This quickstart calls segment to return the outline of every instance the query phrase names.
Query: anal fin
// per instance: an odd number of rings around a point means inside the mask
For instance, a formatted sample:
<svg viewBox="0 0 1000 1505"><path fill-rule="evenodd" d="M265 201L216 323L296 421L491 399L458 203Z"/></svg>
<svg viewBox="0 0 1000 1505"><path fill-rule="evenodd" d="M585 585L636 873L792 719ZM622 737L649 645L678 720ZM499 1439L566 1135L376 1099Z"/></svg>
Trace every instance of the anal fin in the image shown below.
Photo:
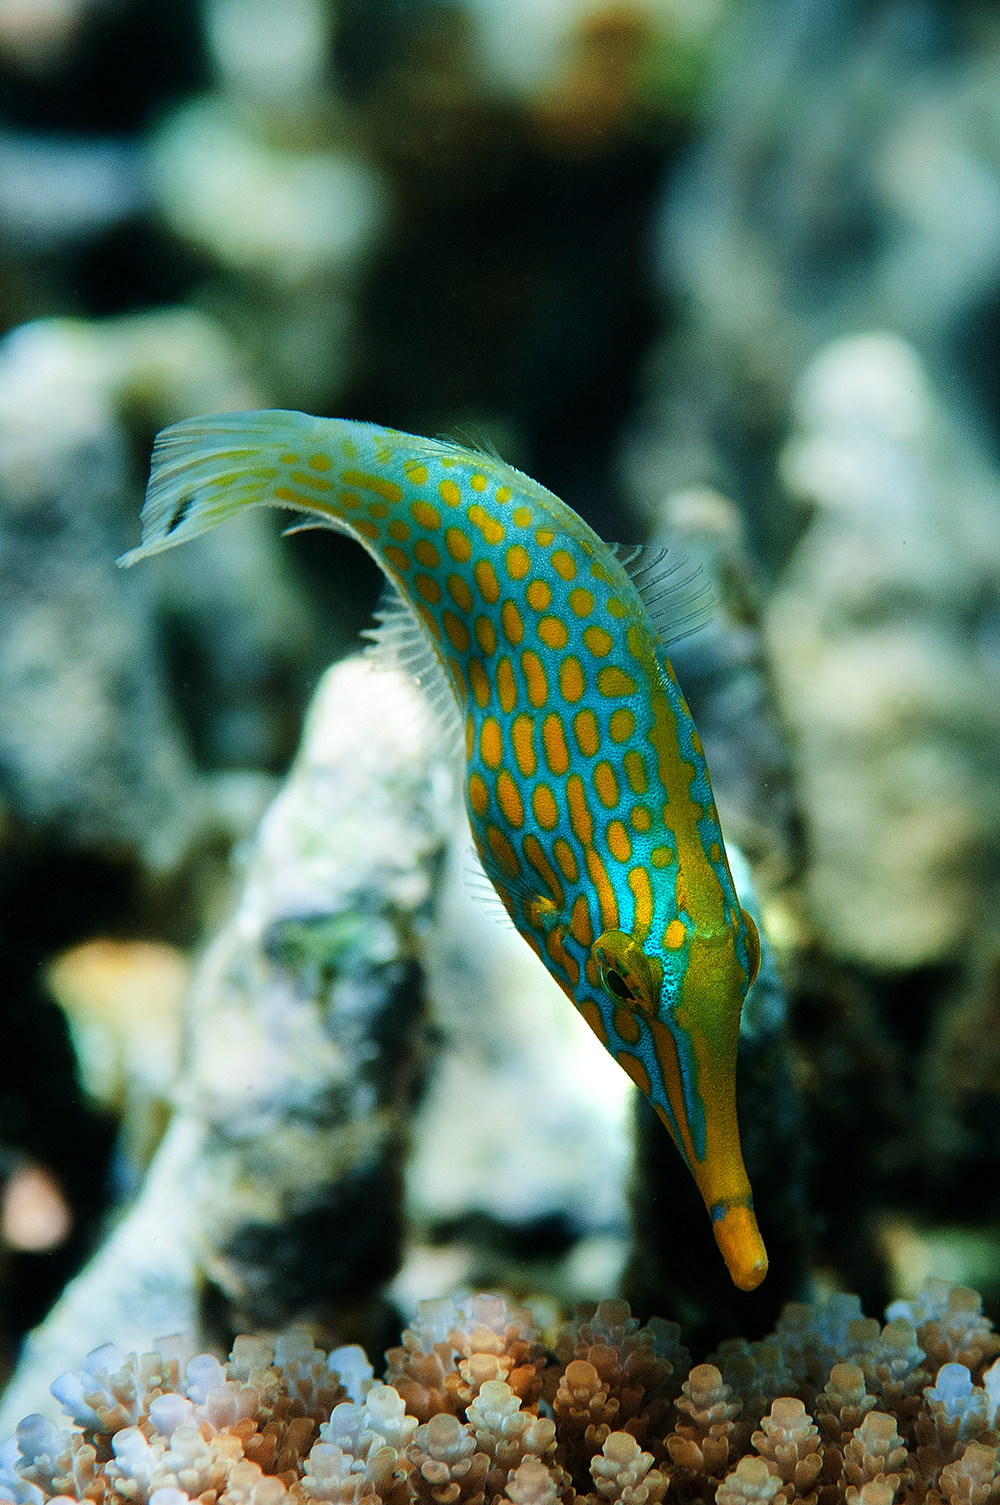
<svg viewBox="0 0 1000 1505"><path fill-rule="evenodd" d="M444 756L458 756L462 750L463 732L461 716L454 692L438 655L428 639L427 633L392 581L386 579L375 614L377 626L364 630L362 635L370 641L365 652L376 666L394 668L407 674L421 689Z"/></svg>

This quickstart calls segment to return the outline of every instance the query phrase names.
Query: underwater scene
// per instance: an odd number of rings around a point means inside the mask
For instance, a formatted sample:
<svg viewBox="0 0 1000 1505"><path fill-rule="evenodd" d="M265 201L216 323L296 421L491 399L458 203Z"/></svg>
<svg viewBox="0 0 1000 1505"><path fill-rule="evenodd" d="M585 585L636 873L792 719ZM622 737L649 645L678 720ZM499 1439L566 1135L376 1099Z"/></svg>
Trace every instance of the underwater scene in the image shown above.
<svg viewBox="0 0 1000 1505"><path fill-rule="evenodd" d="M1000 1494L1000 10L989 0L0 0L0 1503L72 1505L799 1505L997 1505Z"/></svg>

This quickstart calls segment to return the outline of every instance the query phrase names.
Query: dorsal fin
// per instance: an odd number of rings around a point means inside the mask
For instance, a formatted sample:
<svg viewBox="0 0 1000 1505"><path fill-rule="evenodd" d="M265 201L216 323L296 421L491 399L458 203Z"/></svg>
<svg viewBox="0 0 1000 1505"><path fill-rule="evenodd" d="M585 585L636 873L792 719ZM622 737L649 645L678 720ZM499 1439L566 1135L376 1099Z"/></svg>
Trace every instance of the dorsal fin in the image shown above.
<svg viewBox="0 0 1000 1505"><path fill-rule="evenodd" d="M439 658L428 640L426 629L421 625L391 580L386 579L374 614L377 626L363 630L362 636L370 640L365 652L375 663L398 669L407 674L422 690L442 743L442 750L446 755L459 754L463 738L462 722L455 696Z"/></svg>
<svg viewBox="0 0 1000 1505"><path fill-rule="evenodd" d="M711 583L700 565L692 565L684 554L675 555L671 548L609 543L608 547L629 576L639 593L653 626L665 647L684 638L708 623L714 613L716 603Z"/></svg>
<svg viewBox="0 0 1000 1505"><path fill-rule="evenodd" d="M443 442L459 446L474 454L483 456L503 466L509 465L490 436L473 428L456 428L450 432L438 434L438 438Z"/></svg>

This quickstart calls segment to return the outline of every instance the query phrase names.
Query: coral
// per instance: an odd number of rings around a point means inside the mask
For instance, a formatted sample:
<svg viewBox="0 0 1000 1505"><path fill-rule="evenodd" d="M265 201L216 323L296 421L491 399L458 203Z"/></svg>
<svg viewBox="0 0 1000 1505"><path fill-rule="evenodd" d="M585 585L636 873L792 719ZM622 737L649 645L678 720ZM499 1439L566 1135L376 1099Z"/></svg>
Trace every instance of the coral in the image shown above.
<svg viewBox="0 0 1000 1505"><path fill-rule="evenodd" d="M846 1483L859 1489L866 1484L882 1479L893 1481L896 1488L901 1478L899 1471L906 1461L907 1451L891 1417L872 1410L855 1432L844 1450L843 1461L843 1476Z"/></svg>
<svg viewBox="0 0 1000 1505"><path fill-rule="evenodd" d="M597 1491L590 1498L597 1505L607 1501L617 1505L659 1505L668 1487L669 1477L658 1469L651 1468L654 1459L651 1454L642 1450L628 1432L613 1432L604 1442L601 1454L592 1460L591 1471Z"/></svg>
<svg viewBox="0 0 1000 1505"><path fill-rule="evenodd" d="M732 1400L732 1388L724 1383L720 1371L710 1363L694 1366L682 1387L684 1393L677 1401L677 1410L682 1414L673 1433L667 1439L668 1454L675 1465L674 1481L682 1494L694 1493L695 1481L704 1481L710 1494L714 1494L714 1481L723 1478L736 1455L733 1436L735 1419L743 1409L741 1399Z"/></svg>
<svg viewBox="0 0 1000 1505"><path fill-rule="evenodd" d="M946 1281L931 1278L926 1281L919 1297L912 1302L894 1302L887 1311L887 1316L908 1320L916 1330L916 1339L935 1368L949 1362L957 1362L975 1370L1000 1352L1000 1337L992 1329L992 1324L982 1315L982 1298L968 1287L952 1286Z"/></svg>
<svg viewBox="0 0 1000 1505"><path fill-rule="evenodd" d="M475 1431L477 1446L492 1461L485 1485L488 1496L502 1493L510 1476L529 1458L550 1463L556 1448L556 1425L554 1421L522 1410L520 1400L503 1381L491 1380L482 1384L478 1396L467 1406L467 1416ZM524 1478L530 1482L531 1469Z"/></svg>
<svg viewBox="0 0 1000 1505"><path fill-rule="evenodd" d="M392 1505L773 1505L991 1505L1000 1498L1000 1362L982 1371L998 1340L974 1293L930 1281L904 1312L896 1302L885 1327L862 1315L857 1298L836 1295L822 1305L789 1305L772 1334L759 1344L733 1339L714 1362L689 1366L676 1326L654 1319L642 1327L620 1299L580 1308L545 1350L529 1311L492 1294L424 1301L401 1346L387 1352L387 1381L377 1380L363 1351L353 1344L324 1353L302 1327L269 1339L239 1336L226 1363L169 1338L146 1354L123 1357L109 1344L89 1355L80 1374L62 1374L51 1387L74 1425L66 1430L37 1414L27 1417L0 1453L0 1498L16 1505L190 1505ZM938 1364L915 1340L924 1331L939 1353L964 1352L976 1368L949 1357ZM759 1409L762 1394L781 1377L788 1388Z"/></svg>
<svg viewBox="0 0 1000 1505"><path fill-rule="evenodd" d="M600 1451L613 1429L618 1428L651 1446L655 1457L662 1458L670 1403L679 1392L680 1377L690 1365L690 1356L680 1343L680 1327L655 1317L644 1328L631 1315L627 1302L607 1299L598 1305L580 1303L573 1319L563 1325L554 1345L555 1358L565 1366L552 1400L555 1416L562 1421L568 1466L578 1479L582 1467L584 1479L592 1458Z"/></svg>
<svg viewBox="0 0 1000 1505"><path fill-rule="evenodd" d="M387 1378L405 1399L411 1412L424 1422L439 1411L457 1412L477 1396L482 1385L497 1379L504 1381L527 1408L536 1401L541 1389L540 1373L545 1356L535 1340L532 1315L525 1308L508 1308L503 1297L480 1295L458 1303L448 1298L420 1303L420 1322L403 1332L403 1345L387 1353Z"/></svg>
<svg viewBox="0 0 1000 1505"><path fill-rule="evenodd" d="M745 1456L717 1490L716 1501L721 1505L766 1505L782 1491L781 1479L770 1472L765 1459Z"/></svg>
<svg viewBox="0 0 1000 1505"><path fill-rule="evenodd" d="M775 1399L768 1415L762 1419L762 1430L753 1434L752 1443L767 1464L770 1472L782 1482L786 1499L796 1498L813 1502L816 1497L815 1492L810 1493L822 1466L823 1459L819 1449L819 1432L801 1400L789 1397Z"/></svg>

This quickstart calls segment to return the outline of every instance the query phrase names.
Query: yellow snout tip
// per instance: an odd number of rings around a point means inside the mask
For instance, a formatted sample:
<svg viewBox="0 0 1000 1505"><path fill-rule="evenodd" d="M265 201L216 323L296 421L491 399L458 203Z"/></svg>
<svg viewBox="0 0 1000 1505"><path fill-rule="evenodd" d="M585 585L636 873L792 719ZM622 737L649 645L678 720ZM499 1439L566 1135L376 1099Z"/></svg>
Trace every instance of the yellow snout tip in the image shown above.
<svg viewBox="0 0 1000 1505"><path fill-rule="evenodd" d="M749 1292L757 1288L766 1276L768 1268L768 1259L753 1210L744 1206L731 1207L713 1221L713 1233L736 1288Z"/></svg>

